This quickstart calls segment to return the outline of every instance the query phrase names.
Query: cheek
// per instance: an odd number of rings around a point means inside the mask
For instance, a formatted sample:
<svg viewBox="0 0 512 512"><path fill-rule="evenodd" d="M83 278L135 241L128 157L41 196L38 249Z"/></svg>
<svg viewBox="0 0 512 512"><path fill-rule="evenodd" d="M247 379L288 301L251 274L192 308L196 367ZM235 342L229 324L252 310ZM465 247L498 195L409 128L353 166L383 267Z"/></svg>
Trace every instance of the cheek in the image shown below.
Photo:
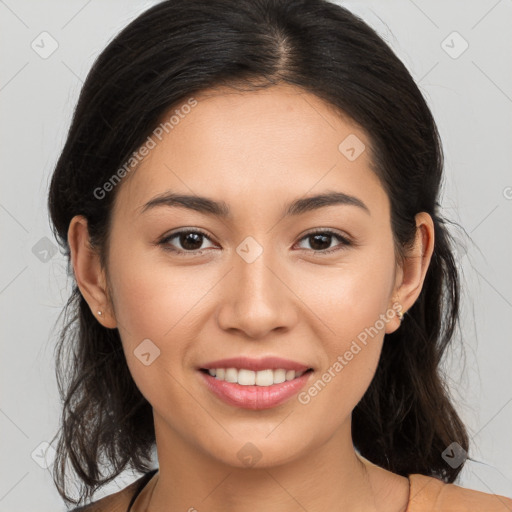
<svg viewBox="0 0 512 512"><path fill-rule="evenodd" d="M177 382L184 382L182 364L197 333L192 326L196 324L192 319L199 309L200 300L208 291L209 287L196 278L192 287L193 272L178 272L164 264L156 265L147 255L143 257L135 251L118 259L116 265L115 251L112 251L110 279L113 290L113 299L116 319L127 363L132 377L140 391L153 406L172 403L175 408L185 407L190 397Z"/></svg>
<svg viewBox="0 0 512 512"><path fill-rule="evenodd" d="M116 317L120 332L124 335L124 339L134 343L144 338L152 338L161 342L172 339L174 334L188 325L201 298L208 294L211 287L211 277L191 266L179 269L174 268L163 260L156 261L142 251L138 254L133 250L131 256L120 259L118 264L112 264L111 281L114 292L114 304ZM111 261L115 261L114 256Z"/></svg>
<svg viewBox="0 0 512 512"><path fill-rule="evenodd" d="M322 366L316 378L299 399L302 404L318 408L318 413L333 426L350 413L361 399L371 382L378 364L385 332L386 321L392 319L394 312L389 306L389 299L394 283L394 256L391 246L388 250L379 250L362 252L352 261L336 269L329 269L320 281L322 286L313 286L313 280L306 280L303 289L305 300L314 311L318 311L324 327L317 333L322 342L320 349L325 355ZM333 403L337 405L333 414Z"/></svg>
<svg viewBox="0 0 512 512"><path fill-rule="evenodd" d="M205 308L208 307L213 285L221 279L222 273L214 272L206 266L202 269L193 266L173 268L163 256L150 257L146 248L135 249L136 244L132 244L129 252L120 244L116 245L112 244L110 264L110 280L113 291L114 308L119 331L128 366L138 387L151 403L158 399L158 390L166 383L169 390L176 388L176 381L167 373L170 372L180 380L187 365L205 322ZM152 361L147 367L144 363L144 353L149 353L145 362Z"/></svg>
<svg viewBox="0 0 512 512"><path fill-rule="evenodd" d="M316 324L325 326L317 334L329 351L343 350L345 344L367 328L374 326L381 315L387 311L395 279L394 266L394 256L392 248L380 247L376 245L375 249L367 248L355 251L347 256L339 266L304 266L299 277L294 283L298 288L298 294L309 309L317 314ZM382 329L381 321L377 325L378 330Z"/></svg>

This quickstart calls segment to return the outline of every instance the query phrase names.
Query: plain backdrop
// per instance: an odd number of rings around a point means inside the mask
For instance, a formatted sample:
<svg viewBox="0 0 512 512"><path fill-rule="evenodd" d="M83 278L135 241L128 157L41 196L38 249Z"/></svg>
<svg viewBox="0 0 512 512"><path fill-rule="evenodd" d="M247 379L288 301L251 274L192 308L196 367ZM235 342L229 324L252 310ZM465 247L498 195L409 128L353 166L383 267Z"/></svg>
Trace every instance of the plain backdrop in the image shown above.
<svg viewBox="0 0 512 512"><path fill-rule="evenodd" d="M404 62L424 94L438 124L446 157L446 178L442 196L443 214L462 227L453 229L454 236L460 239L464 229L473 241L456 249L463 280L463 351L456 347L444 361L456 407L466 422L471 436L470 455L457 484L486 492L512 496L512 375L510 369L512 358L512 269L511 212L512 208L511 137L512 105L512 3L508 0L449 1L367 0L341 3L373 26ZM66 511L50 476L52 448L47 444L56 432L61 411L54 371L53 351L58 334L52 329L70 291L65 259L58 251L49 227L46 205L49 179L64 142L81 85L94 60L119 30L155 2L138 0L0 0L0 128L1 132L0 189L1 263L0 267L1 361L0 429L1 435L0 512ZM128 471L96 494L96 499L121 489L139 476Z"/></svg>

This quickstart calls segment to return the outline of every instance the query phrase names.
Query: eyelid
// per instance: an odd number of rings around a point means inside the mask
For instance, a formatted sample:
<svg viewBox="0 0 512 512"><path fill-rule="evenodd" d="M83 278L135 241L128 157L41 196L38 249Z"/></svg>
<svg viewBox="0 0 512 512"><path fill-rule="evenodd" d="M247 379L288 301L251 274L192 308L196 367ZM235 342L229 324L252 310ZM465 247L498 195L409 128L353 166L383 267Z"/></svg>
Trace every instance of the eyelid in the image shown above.
<svg viewBox="0 0 512 512"><path fill-rule="evenodd" d="M304 237L319 233L326 233L335 235L345 239L350 242L353 242L352 237L346 233L340 230L334 228L324 227L318 227L312 228L304 233L300 236L299 240L302 240Z"/></svg>

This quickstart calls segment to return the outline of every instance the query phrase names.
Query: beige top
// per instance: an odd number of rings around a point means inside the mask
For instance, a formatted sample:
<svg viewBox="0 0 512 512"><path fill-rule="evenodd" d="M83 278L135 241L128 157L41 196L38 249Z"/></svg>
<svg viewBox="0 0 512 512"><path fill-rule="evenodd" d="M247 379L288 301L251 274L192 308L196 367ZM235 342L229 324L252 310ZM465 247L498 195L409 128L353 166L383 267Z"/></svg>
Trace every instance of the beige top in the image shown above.
<svg viewBox="0 0 512 512"><path fill-rule="evenodd" d="M448 484L438 479L420 474L410 474L409 478L409 499L406 512L512 512L512 499L499 495L485 493L478 491L464 488L454 484ZM105 497L84 508L84 512L146 512L151 496L159 475L158 470L138 494L130 509L127 508L144 476L118 492Z"/></svg>

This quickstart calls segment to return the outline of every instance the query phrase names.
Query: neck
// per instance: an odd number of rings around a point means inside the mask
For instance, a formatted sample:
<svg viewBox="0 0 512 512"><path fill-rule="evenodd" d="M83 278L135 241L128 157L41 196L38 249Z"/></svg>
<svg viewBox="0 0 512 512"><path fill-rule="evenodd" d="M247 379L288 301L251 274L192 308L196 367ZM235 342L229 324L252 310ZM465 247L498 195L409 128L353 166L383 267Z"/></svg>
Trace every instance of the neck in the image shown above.
<svg viewBox="0 0 512 512"><path fill-rule="evenodd" d="M357 455L352 444L349 421L333 436L322 444L278 464L265 463L265 456L252 467L240 467L227 464L222 461L222 453L217 457L199 450L167 425L162 418L155 415L155 430L157 438L159 469L158 479L151 498L148 512L161 512L171 510L222 512L252 512L259 509L268 512L295 512L302 509L312 512L331 510L376 512L376 497L368 469L368 464Z"/></svg>

